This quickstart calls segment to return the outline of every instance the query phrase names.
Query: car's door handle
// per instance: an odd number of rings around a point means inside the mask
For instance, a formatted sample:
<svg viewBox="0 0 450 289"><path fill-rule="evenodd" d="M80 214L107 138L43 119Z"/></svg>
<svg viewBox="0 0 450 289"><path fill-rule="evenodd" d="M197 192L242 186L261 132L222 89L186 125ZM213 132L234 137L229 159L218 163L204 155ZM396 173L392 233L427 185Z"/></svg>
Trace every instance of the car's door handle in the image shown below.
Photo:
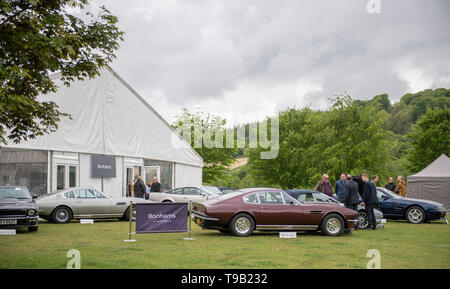
<svg viewBox="0 0 450 289"><path fill-rule="evenodd" d="M267 209L267 207L265 206L261 206L261 209Z"/></svg>
<svg viewBox="0 0 450 289"><path fill-rule="evenodd" d="M309 214L312 215L319 215L323 213L323 211L309 211Z"/></svg>

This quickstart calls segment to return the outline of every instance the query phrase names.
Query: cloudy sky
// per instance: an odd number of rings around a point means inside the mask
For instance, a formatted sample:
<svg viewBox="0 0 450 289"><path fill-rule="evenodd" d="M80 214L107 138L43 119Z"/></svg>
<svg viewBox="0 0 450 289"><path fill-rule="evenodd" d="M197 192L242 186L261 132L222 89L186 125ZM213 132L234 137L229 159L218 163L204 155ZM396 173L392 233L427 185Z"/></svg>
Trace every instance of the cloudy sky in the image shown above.
<svg viewBox="0 0 450 289"><path fill-rule="evenodd" d="M313 0L307 1L291 0L202 0L94 0L91 5L104 5L119 18L119 26L126 34L112 67L156 109L169 121L184 108L220 114L232 124L264 119L287 107L309 107L324 109L329 106L328 98L346 93L357 99L367 99L382 93L388 93L392 101L398 101L403 94L429 88L450 87L450 0L379 0L381 13L369 14L366 7L369 0Z"/></svg>

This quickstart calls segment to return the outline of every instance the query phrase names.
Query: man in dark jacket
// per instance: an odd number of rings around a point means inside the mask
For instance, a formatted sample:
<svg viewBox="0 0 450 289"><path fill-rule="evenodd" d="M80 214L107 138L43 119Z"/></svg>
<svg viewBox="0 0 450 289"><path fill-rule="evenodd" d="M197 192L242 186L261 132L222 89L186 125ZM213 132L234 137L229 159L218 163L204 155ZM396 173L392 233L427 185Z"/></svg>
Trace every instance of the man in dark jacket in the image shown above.
<svg viewBox="0 0 450 289"><path fill-rule="evenodd" d="M362 204L365 208L367 212L368 220L368 228L372 227L372 230L376 230L376 219L374 211L374 207L378 206L378 200L376 191L376 187L374 183L368 180L368 175L366 174L362 174L361 177L364 183L364 186L362 198L363 201ZM378 179L378 178L376 175L372 177L375 183Z"/></svg>
<svg viewBox="0 0 450 289"><path fill-rule="evenodd" d="M391 191L394 191L396 186L396 183L394 182L394 178L390 177L389 179L389 183L385 185L385 188Z"/></svg>
<svg viewBox="0 0 450 289"><path fill-rule="evenodd" d="M348 208L354 210L354 211L358 211L359 196L358 187L358 183L354 182L352 177L349 173L349 175L347 175L347 183L345 189L344 205ZM356 224L355 226L355 230L358 230L358 225Z"/></svg>
<svg viewBox="0 0 450 289"><path fill-rule="evenodd" d="M151 192L160 192L161 190L161 185L158 181L157 177L154 177L153 180L153 182L151 186Z"/></svg>
<svg viewBox="0 0 450 289"><path fill-rule="evenodd" d="M134 191L135 197L140 198L144 198L145 195L147 191L146 186L141 176L138 176L138 177L134 185Z"/></svg>
<svg viewBox="0 0 450 289"><path fill-rule="evenodd" d="M326 174L325 173L322 177L322 181L321 179L316 185L314 189L314 191L318 191L323 193L329 196L329 197L333 197L333 193L331 185L329 181L328 182L329 176Z"/></svg>

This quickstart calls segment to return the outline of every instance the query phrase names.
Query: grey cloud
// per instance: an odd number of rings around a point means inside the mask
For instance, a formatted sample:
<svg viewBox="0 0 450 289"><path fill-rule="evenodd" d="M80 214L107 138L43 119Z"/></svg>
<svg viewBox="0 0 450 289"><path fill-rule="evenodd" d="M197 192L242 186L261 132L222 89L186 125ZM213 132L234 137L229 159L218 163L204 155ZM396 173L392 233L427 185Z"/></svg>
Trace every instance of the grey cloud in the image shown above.
<svg viewBox="0 0 450 289"><path fill-rule="evenodd" d="M153 96L156 90L164 97L171 108L160 107L168 114L184 106L206 105L205 109L219 109L220 103L233 99L228 95L240 95L238 90L250 82L250 87L283 87L271 97L274 109L290 105L311 105L320 109L327 105L327 98L346 92L356 98L366 99L381 93L388 93L394 101L413 88L446 86L450 85L450 37L449 2L445 0L424 1L418 0L389 1L381 0L381 14L369 14L366 10L366 0L341 1L249 1L179 1L171 0L149 1L95 1L96 5L103 4L114 14L119 17L119 26L126 32L125 41L118 52L118 59L112 66L134 87L149 99L162 99ZM286 86L296 88L297 83L316 84L322 88L300 93L286 93ZM233 97L237 102L225 114L240 113L239 97ZM249 88L244 91L252 99L257 99Z"/></svg>

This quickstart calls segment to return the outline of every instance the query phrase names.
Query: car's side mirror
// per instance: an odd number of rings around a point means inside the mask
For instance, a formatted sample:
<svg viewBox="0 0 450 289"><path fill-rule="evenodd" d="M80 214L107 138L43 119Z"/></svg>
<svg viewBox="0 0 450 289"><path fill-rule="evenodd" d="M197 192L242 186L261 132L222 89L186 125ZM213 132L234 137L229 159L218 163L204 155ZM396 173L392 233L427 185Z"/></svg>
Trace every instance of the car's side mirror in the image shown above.
<svg viewBox="0 0 450 289"><path fill-rule="evenodd" d="M37 199L38 197L38 195L32 195L33 200L34 199Z"/></svg>
<svg viewBox="0 0 450 289"><path fill-rule="evenodd" d="M381 195L383 196L381 197L384 201L385 200L389 199L389 197L385 195Z"/></svg>

